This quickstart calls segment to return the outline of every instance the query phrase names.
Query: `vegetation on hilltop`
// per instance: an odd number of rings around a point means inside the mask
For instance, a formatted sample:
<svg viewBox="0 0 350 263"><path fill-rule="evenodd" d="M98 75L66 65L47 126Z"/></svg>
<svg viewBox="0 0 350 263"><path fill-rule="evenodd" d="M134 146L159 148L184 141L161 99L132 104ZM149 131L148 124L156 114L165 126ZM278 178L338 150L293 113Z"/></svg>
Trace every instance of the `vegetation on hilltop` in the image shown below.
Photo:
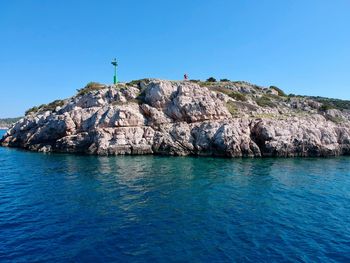
<svg viewBox="0 0 350 263"><path fill-rule="evenodd" d="M256 99L256 102L259 106L264 107L275 107L276 105L271 99L270 97L266 95L262 95L262 96Z"/></svg>
<svg viewBox="0 0 350 263"><path fill-rule="evenodd" d="M318 96L311 96L307 97L318 102L322 103L321 110L335 109L342 110L350 110L350 101L348 100L344 100L331 98L327 98Z"/></svg>
<svg viewBox="0 0 350 263"><path fill-rule="evenodd" d="M56 100L48 104L43 104L39 106L35 106L29 109L25 112L25 116L26 115L34 113L41 111L42 112L49 111L53 111L57 108L55 107L60 107L64 105L64 100Z"/></svg>
<svg viewBox="0 0 350 263"><path fill-rule="evenodd" d="M78 94L77 94L78 96L87 94L88 93L92 91L103 89L106 86L102 84L97 82L89 82L84 88L80 89L77 90Z"/></svg>
<svg viewBox="0 0 350 263"><path fill-rule="evenodd" d="M142 82L146 83L146 84L150 82L150 79L149 79L143 78L145 79L133 80L125 84L128 86L136 86L140 87L141 83Z"/></svg>
<svg viewBox="0 0 350 263"><path fill-rule="evenodd" d="M205 81L210 82L216 82L216 79L214 77L210 77Z"/></svg>
<svg viewBox="0 0 350 263"><path fill-rule="evenodd" d="M237 108L234 102L230 101L228 101L225 106L226 106L227 109L233 117L234 116L237 114Z"/></svg>
<svg viewBox="0 0 350 263"><path fill-rule="evenodd" d="M217 86L219 87L212 87L211 90L215 91L220 92L227 95L232 98L239 101L247 101L247 97L242 93L234 91L228 88Z"/></svg>
<svg viewBox="0 0 350 263"><path fill-rule="evenodd" d="M283 97L287 96L283 90L275 86L270 86L270 89L275 89L273 90L277 91L279 96L285 96Z"/></svg>

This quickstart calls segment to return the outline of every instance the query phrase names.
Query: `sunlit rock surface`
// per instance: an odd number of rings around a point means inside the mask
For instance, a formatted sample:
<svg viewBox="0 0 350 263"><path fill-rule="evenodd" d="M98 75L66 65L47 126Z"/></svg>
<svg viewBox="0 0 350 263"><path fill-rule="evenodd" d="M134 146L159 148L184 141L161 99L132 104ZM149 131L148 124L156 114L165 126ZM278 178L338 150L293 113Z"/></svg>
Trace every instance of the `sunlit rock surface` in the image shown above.
<svg viewBox="0 0 350 263"><path fill-rule="evenodd" d="M1 140L1 146L17 147L35 151L81 153L102 155L147 154L182 155L208 155L232 157L250 157L273 156L283 157L304 156L336 156L350 153L350 131L349 112L334 109L322 110L322 103L303 97L290 97L282 96L274 89L263 88L244 82L213 83L202 85L188 81L168 81L151 79L133 83L103 86L60 102L59 106L52 109L42 109L29 113L10 128Z"/></svg>

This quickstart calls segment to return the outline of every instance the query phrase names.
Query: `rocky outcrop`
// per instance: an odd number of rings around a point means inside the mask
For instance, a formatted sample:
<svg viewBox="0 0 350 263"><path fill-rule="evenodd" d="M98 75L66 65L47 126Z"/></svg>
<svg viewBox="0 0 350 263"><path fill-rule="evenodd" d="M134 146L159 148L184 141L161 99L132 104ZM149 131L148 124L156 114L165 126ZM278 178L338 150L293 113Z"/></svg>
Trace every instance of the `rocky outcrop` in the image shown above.
<svg viewBox="0 0 350 263"><path fill-rule="evenodd" d="M305 156L336 156L350 153L350 130L349 113L336 110L320 111L321 103L303 98L289 98L280 97L273 91L244 82L236 83L225 83L225 86L216 86L204 87L188 81L179 82L158 80L148 80L133 84L121 84L109 86L101 86L99 89L81 93L60 103L56 108L47 110L43 109L30 113L12 126L1 140L1 146L18 147L35 151L95 154L100 155L149 154L243 157L277 156L282 157Z"/></svg>

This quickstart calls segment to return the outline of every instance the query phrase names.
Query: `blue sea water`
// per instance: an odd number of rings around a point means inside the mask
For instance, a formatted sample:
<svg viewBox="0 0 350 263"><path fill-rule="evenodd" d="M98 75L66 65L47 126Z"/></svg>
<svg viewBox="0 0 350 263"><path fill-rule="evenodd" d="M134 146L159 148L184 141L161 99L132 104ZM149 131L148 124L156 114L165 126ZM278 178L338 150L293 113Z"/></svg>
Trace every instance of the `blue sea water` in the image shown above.
<svg viewBox="0 0 350 263"><path fill-rule="evenodd" d="M145 156L105 157L34 153L14 149L0 148L0 262L350 262L350 159L345 157L324 159L235 159Z"/></svg>

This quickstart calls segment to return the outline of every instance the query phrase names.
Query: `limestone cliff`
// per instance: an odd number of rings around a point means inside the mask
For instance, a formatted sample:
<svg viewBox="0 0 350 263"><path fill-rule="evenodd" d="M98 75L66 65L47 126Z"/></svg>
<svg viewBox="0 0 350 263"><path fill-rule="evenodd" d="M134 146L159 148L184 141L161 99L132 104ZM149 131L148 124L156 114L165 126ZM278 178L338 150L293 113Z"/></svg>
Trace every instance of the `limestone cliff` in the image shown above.
<svg viewBox="0 0 350 263"><path fill-rule="evenodd" d="M45 152L61 152L106 155L137 154L192 155L207 155L237 157L281 156L285 157L300 156L334 156L350 154L350 115L348 110L326 109L322 103L307 97L285 96L278 89L261 87L244 82L200 83L188 81L169 81L148 79L110 86L96 85L83 89L74 97L30 110L27 115L11 127L0 141L2 146L25 148L29 150Z"/></svg>

